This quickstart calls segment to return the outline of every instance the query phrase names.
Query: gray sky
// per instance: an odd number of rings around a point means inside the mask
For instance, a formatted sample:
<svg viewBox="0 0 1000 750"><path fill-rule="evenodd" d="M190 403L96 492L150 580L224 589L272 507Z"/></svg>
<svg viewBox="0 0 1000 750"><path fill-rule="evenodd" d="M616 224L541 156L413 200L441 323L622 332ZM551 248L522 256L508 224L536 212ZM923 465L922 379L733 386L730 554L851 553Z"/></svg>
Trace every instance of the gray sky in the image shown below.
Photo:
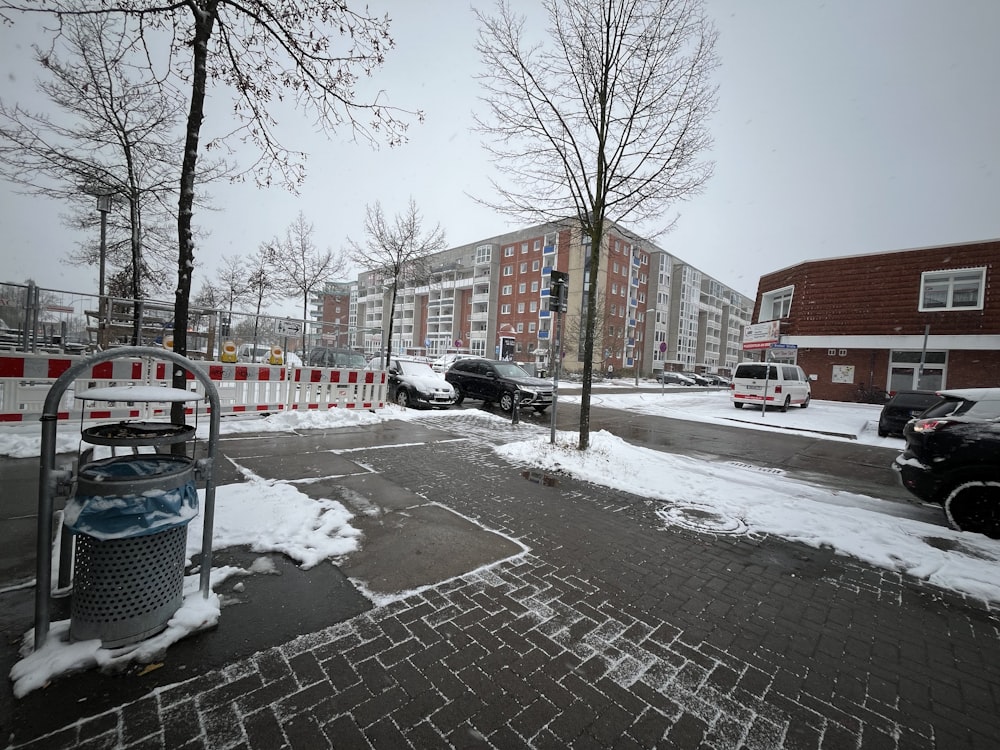
<svg viewBox="0 0 1000 750"><path fill-rule="evenodd" d="M808 259L1000 238L1000 43L1000 3L995 0L836 0L706 0L720 33L719 108L713 120L715 174L703 195L672 207L681 216L674 232L656 239L661 247L747 295L755 294L758 276ZM211 233L195 251L202 275L193 280L196 291L223 255L249 254L273 235L281 235L300 209L315 226L319 248L342 249L348 236L361 241L365 205L379 199L388 214L403 210L412 194L430 227L439 221L452 247L518 228L472 201L465 192L488 196L490 165L470 125L478 94L475 20L467 2L368 0L373 12L389 12L397 45L373 83L397 106L425 110L426 123L411 125L406 146L375 150L348 141L346 132L329 139L315 133L308 119L298 114L282 115L279 133L287 146L309 152L308 179L298 196L249 184L214 186L212 196L220 211L195 217ZM22 282L30 277L44 287L78 291L97 290L97 269L77 269L58 262L79 238L58 224L61 205L16 194L0 183L1 281ZM39 101L30 84L37 75L27 46L33 24L0 31L0 98L30 105ZM224 112L230 98L221 89L212 93L215 111ZM293 301L283 313L294 314L302 305ZM535 8L533 0L518 0L526 8ZM209 119L206 129L224 129Z"/></svg>

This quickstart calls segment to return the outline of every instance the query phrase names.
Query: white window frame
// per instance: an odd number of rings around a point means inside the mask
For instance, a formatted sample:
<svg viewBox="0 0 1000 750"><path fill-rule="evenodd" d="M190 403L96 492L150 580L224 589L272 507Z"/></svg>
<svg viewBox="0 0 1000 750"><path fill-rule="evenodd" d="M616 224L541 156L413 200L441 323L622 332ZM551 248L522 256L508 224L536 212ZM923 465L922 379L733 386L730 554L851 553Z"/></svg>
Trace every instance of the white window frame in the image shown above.
<svg viewBox="0 0 1000 750"><path fill-rule="evenodd" d="M504 249L504 257L512 257L514 254L514 246L510 246Z"/></svg>
<svg viewBox="0 0 1000 750"><path fill-rule="evenodd" d="M920 296L918 312L982 310L984 306L986 279L986 267L973 268L953 269L939 271L926 271L921 274ZM973 277L977 286L975 304L955 304L956 279L962 279L972 281ZM928 297L929 287L939 287L938 295L944 294L943 304L928 304Z"/></svg>
<svg viewBox="0 0 1000 750"><path fill-rule="evenodd" d="M501 305L501 311L500 309L501 314L502 314L506 315L511 313L511 305L509 303Z"/></svg>
<svg viewBox="0 0 1000 750"><path fill-rule="evenodd" d="M758 322L765 322L789 317L794 295L794 284L767 292L762 295L760 313ZM779 304L778 316L774 314L775 309L775 304Z"/></svg>
<svg viewBox="0 0 1000 750"><path fill-rule="evenodd" d="M506 277L513 275L513 265L506 265L503 267L502 276Z"/></svg>
<svg viewBox="0 0 1000 750"><path fill-rule="evenodd" d="M511 295L513 290L512 285L504 285L501 290L501 295Z"/></svg>

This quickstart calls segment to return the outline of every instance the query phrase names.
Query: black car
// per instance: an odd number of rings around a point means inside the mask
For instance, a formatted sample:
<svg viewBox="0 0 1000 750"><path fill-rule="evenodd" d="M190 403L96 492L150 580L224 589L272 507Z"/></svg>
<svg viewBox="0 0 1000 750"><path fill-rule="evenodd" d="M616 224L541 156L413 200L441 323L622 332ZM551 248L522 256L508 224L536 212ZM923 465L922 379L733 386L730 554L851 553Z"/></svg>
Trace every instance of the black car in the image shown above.
<svg viewBox="0 0 1000 750"><path fill-rule="evenodd" d="M932 407L904 426L905 450L892 464L903 486L919 500L943 507L950 525L960 530L983 533L994 538L1000 538L1000 401L1000 388L983 388L940 392L948 401Z"/></svg>
<svg viewBox="0 0 1000 750"><path fill-rule="evenodd" d="M711 379L701 374L691 371L682 371L680 374L694 381L694 383L700 386L708 386L713 385Z"/></svg>
<svg viewBox="0 0 1000 750"><path fill-rule="evenodd" d="M896 391L883 407L880 413L877 431L879 436L902 436L904 427L911 419L920 415L927 409L944 400L942 396L933 391L915 390Z"/></svg>
<svg viewBox="0 0 1000 750"><path fill-rule="evenodd" d="M666 371L661 371L656 374L656 381L661 384L682 385L689 386L697 384L692 378L678 372Z"/></svg>
<svg viewBox="0 0 1000 750"><path fill-rule="evenodd" d="M511 362L476 358L457 360L446 373L445 379L454 386L457 396L456 403L461 404L465 398L480 400L487 404L496 403L504 411L511 412L518 393L521 407L529 406L542 413L552 402L553 388L550 381L531 376L519 366Z"/></svg>

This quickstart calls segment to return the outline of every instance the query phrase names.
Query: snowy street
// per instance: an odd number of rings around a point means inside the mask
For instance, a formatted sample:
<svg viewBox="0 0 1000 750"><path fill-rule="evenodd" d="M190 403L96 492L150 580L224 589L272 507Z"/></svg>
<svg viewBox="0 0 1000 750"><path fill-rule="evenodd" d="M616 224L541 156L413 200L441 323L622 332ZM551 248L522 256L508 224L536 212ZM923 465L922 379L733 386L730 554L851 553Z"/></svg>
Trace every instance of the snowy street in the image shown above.
<svg viewBox="0 0 1000 750"><path fill-rule="evenodd" d="M552 447L545 418L510 425L510 419L486 410L413 411L392 406L379 413L329 411L224 423L225 483L218 488L213 547L246 549L245 561L215 571L216 602L189 601L160 641L113 653L94 642L66 644L57 637L16 669L18 744L43 729L46 704L75 707L73 674L42 685L69 669L113 668L131 676L84 711L110 711L112 746L131 747L144 738L166 748L183 739L174 714L185 704L197 709L200 739L211 747L236 747L265 719L282 725L286 742L306 746L311 731L401 746L533 747L586 735L604 747L623 736L644 747L667 735L678 747L748 748L821 747L838 737L852 746L962 747L996 729L996 708L986 683L946 704L941 685L959 685L996 658L999 542L946 529L940 516L922 508L824 488L763 467L707 461L636 447L598 431L586 456L573 449L575 434L562 432ZM756 430L792 429L820 437L902 447L902 440L875 435L876 406L815 402L807 409L761 415L731 408L725 392L594 394L600 406L698 421L724 421L753 437ZM273 576L324 575L332 560L370 604L316 632L296 628L302 590ZM242 653L231 624L240 612L271 620L288 640ZM134 698L113 698L119 689L154 691L150 734L132 737L125 716L139 710ZM212 649L236 648L230 659L194 681L199 639ZM4 429L0 446L9 457L38 455L28 431ZM99 726L60 711L69 747ZM188 556L199 550L198 521L189 526ZM72 428L60 429L60 446L75 451ZM264 598L259 587L269 579L279 584ZM576 395L567 387L559 397L569 404ZM208 698L219 685L230 698ZM149 660L163 667L143 672Z"/></svg>

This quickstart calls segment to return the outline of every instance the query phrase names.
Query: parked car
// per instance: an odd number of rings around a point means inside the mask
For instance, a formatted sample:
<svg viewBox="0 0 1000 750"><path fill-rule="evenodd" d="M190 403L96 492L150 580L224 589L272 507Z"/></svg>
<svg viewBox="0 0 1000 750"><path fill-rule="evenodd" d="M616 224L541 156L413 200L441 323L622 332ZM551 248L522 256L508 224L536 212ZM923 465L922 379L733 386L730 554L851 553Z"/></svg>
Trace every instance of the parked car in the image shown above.
<svg viewBox="0 0 1000 750"><path fill-rule="evenodd" d="M712 385L712 381L707 377L702 374L691 371L681 371L681 374L690 379L697 385L702 386L708 386Z"/></svg>
<svg viewBox="0 0 1000 750"><path fill-rule="evenodd" d="M702 376L707 379L712 386L723 387L727 388L731 385L731 381L727 377L712 373L707 373Z"/></svg>
<svg viewBox="0 0 1000 750"><path fill-rule="evenodd" d="M755 406L777 406L784 412L793 404L803 408L808 407L811 397L810 383L802 368L796 365L773 363L745 362L737 365L731 386L732 402L736 408L742 408L746 403Z"/></svg>
<svg viewBox="0 0 1000 750"><path fill-rule="evenodd" d="M437 359L431 363L431 367L435 372L444 373L457 361L464 359L480 358L475 355L462 353L448 353Z"/></svg>
<svg viewBox="0 0 1000 750"><path fill-rule="evenodd" d="M659 371L656 376L656 382L667 385L678 385L691 386L696 384L694 380L678 372L666 371Z"/></svg>
<svg viewBox="0 0 1000 750"><path fill-rule="evenodd" d="M454 387L439 374L433 371L426 362L404 358L394 358L388 370L388 398L400 406L409 407L447 408L455 403L457 397Z"/></svg>
<svg viewBox="0 0 1000 750"><path fill-rule="evenodd" d="M275 357L272 351L272 347L268 345L258 344L255 348L253 344L248 343L240 345L238 351L237 358L240 363L253 363L280 364L280 362L274 362Z"/></svg>
<svg viewBox="0 0 1000 750"><path fill-rule="evenodd" d="M993 538L1000 538L1000 463L996 460L1000 452L1000 387L941 391L944 400L904 426L905 449L894 461L893 466L903 487L921 501L942 507L950 524L959 530L983 533Z"/></svg>
<svg viewBox="0 0 1000 750"><path fill-rule="evenodd" d="M365 369L366 361L364 354L347 348L319 347L311 350L307 358L307 364L311 367L323 367L353 369Z"/></svg>
<svg viewBox="0 0 1000 750"><path fill-rule="evenodd" d="M942 400L942 397L933 391L917 390L903 390L895 392L882 408L879 419L877 432L879 436L902 436L905 424Z"/></svg>
<svg viewBox="0 0 1000 750"><path fill-rule="evenodd" d="M505 412L512 411L516 395L519 394L521 408L531 406L537 412L543 412L553 401L553 387L551 381L531 376L520 367L512 362L474 358L465 358L455 362L445 374L446 380L454 386L457 393L457 403L461 404L465 398L481 400L486 404L495 403Z"/></svg>

